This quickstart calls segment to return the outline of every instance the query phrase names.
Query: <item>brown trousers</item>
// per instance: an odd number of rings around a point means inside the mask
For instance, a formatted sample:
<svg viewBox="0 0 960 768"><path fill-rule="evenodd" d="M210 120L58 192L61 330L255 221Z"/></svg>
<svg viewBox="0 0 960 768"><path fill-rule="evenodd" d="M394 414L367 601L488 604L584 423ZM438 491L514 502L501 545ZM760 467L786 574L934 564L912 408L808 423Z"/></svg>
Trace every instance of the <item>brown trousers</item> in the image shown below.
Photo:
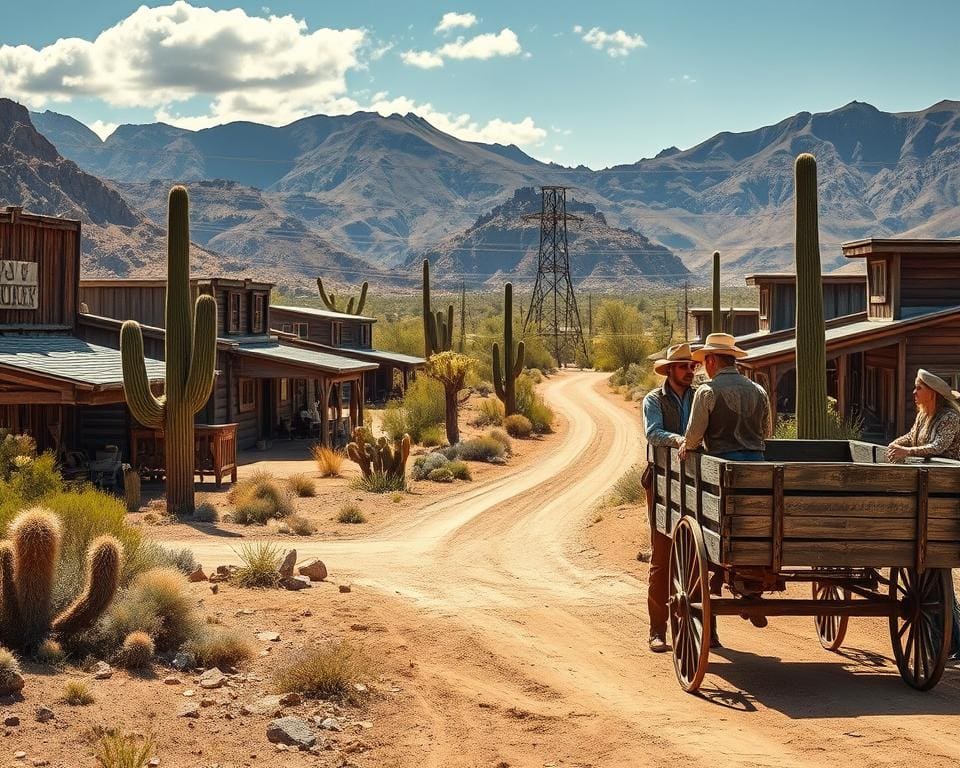
<svg viewBox="0 0 960 768"><path fill-rule="evenodd" d="M648 609L650 625L650 634L665 637L667 628L669 587L669 563L671 547L671 538L657 531L652 487L646 488L647 510L650 527L651 547L648 580Z"/></svg>

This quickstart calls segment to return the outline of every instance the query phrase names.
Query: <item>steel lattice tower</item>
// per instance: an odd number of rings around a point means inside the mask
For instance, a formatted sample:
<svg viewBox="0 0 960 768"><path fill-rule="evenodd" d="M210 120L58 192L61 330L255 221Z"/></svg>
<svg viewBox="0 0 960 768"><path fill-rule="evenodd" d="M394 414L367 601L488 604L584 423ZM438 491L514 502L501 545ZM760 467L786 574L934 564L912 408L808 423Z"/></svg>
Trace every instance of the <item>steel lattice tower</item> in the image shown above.
<svg viewBox="0 0 960 768"><path fill-rule="evenodd" d="M582 221L580 217L566 213L566 186L542 186L542 213L523 216L525 220L540 219L540 237L537 275L530 304L523 323L524 333L534 323L538 334L548 339L558 365L574 361L577 351L583 352L584 360L589 360L570 272L567 230L567 221Z"/></svg>

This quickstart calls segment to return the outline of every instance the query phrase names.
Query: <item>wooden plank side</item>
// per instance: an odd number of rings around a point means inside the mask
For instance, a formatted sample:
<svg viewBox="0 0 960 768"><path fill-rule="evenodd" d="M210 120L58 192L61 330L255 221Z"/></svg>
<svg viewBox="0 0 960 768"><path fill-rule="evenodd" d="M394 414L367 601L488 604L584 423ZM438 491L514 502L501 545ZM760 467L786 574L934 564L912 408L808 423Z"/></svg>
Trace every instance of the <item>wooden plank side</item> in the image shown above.
<svg viewBox="0 0 960 768"><path fill-rule="evenodd" d="M874 519L866 517L823 517L802 516L786 518L784 522L784 535L789 539L887 541L914 541L916 522L914 518L880 518Z"/></svg>
<svg viewBox="0 0 960 768"><path fill-rule="evenodd" d="M859 567L887 567L891 566L912 567L916 555L913 541L804 541L788 540L784 542L782 566L787 567L818 566ZM771 542L751 540L747 541L730 540L730 564L735 566L768 565L772 556ZM932 545L928 565L934 566L933 550L944 545ZM960 549L954 555L960 562ZM941 556L946 557L948 553L943 552Z"/></svg>
<svg viewBox="0 0 960 768"><path fill-rule="evenodd" d="M873 466L853 464L809 463L789 463L784 465L784 486L786 492L797 491L810 492L821 491L828 492L841 491L849 493L857 492L872 493L911 493L917 490L917 468L909 466Z"/></svg>
<svg viewBox="0 0 960 768"><path fill-rule="evenodd" d="M721 538L719 534L706 528L701 528L708 560L713 563L718 564L722 562L721 543Z"/></svg>

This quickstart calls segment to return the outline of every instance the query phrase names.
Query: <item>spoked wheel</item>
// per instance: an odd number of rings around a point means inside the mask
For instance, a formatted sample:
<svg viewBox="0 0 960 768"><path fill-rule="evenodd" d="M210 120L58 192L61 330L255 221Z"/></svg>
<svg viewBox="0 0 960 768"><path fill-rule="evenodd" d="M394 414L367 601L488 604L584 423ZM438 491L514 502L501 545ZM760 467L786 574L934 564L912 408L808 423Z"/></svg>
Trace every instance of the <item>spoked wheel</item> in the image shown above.
<svg viewBox="0 0 960 768"><path fill-rule="evenodd" d="M830 651L836 651L841 647L847 630L849 618L845 616L827 615L818 615L814 617L817 634L822 647ZM813 600L850 600L851 592L847 589L841 590L835 583L812 581Z"/></svg>
<svg viewBox="0 0 960 768"><path fill-rule="evenodd" d="M682 517L674 527L669 568L670 597L669 601L672 648L675 671L681 687L688 692L694 692L699 688L708 667L710 639L711 611L706 551L700 529L688 518Z"/></svg>
<svg viewBox="0 0 960 768"><path fill-rule="evenodd" d="M921 575L913 568L891 568L890 595L899 603L900 613L889 620L894 655L900 674L907 684L919 690L928 690L934 687L942 675L949 651L952 625L953 587L949 569L927 569Z"/></svg>

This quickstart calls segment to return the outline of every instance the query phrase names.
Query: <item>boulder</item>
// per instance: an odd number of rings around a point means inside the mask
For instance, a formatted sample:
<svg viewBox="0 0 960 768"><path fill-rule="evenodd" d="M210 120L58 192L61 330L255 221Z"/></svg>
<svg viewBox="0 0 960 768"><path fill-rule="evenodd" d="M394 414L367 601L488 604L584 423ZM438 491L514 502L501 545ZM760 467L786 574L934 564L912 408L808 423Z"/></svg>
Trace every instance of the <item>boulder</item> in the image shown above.
<svg viewBox="0 0 960 768"><path fill-rule="evenodd" d="M103 661L97 661L91 671L95 680L103 680L112 678L113 671L112 667L107 663Z"/></svg>
<svg viewBox="0 0 960 768"><path fill-rule="evenodd" d="M301 718L289 716L272 720L267 727L267 738L271 743L297 747L304 750L308 749L316 743L317 737L307 722Z"/></svg>
<svg viewBox="0 0 960 768"><path fill-rule="evenodd" d="M203 570L202 565L197 565L193 572L189 573L188 580L191 582L199 582L206 581L207 577Z"/></svg>
<svg viewBox="0 0 960 768"><path fill-rule="evenodd" d="M201 676L199 680L199 686L204 689L214 689L222 687L227 681L226 675L218 668L214 667L205 671Z"/></svg>
<svg viewBox="0 0 960 768"><path fill-rule="evenodd" d="M281 584L286 590L296 591L312 587L311 586L311 582L309 578L305 576L289 576L281 579Z"/></svg>
<svg viewBox="0 0 960 768"><path fill-rule="evenodd" d="M294 570L297 558L297 551L292 549L287 551L279 568L280 577L283 579L289 578L294 576Z"/></svg>
<svg viewBox="0 0 960 768"><path fill-rule="evenodd" d="M297 568L300 575L305 576L312 581L324 581L328 574L325 564L319 559L313 558L306 561Z"/></svg>

